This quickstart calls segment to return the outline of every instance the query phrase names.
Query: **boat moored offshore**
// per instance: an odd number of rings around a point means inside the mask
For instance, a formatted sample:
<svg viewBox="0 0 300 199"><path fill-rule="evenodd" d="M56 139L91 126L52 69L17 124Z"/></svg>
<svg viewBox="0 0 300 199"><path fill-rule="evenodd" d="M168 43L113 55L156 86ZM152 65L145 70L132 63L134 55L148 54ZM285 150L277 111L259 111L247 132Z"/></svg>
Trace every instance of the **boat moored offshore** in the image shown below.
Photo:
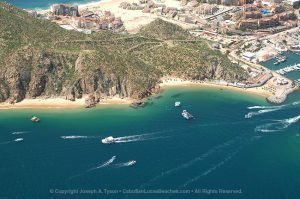
<svg viewBox="0 0 300 199"><path fill-rule="evenodd" d="M175 107L180 107L181 106L181 102L177 101L179 102L175 102Z"/></svg>
<svg viewBox="0 0 300 199"><path fill-rule="evenodd" d="M36 123L40 121L40 118L36 117L37 116L33 116L31 119L32 122L36 122Z"/></svg>
<svg viewBox="0 0 300 199"><path fill-rule="evenodd" d="M189 120L189 119L193 118L193 115L192 115L188 112L185 110L183 110L182 115L185 119Z"/></svg>

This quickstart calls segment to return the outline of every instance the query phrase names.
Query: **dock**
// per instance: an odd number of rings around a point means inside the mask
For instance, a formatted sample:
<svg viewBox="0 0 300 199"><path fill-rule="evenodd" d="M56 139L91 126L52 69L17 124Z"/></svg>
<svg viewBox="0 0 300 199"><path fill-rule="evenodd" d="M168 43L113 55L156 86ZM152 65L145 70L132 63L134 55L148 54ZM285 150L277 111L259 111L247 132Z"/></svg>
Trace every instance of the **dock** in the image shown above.
<svg viewBox="0 0 300 199"><path fill-rule="evenodd" d="M300 63L296 64L289 66L283 68L275 71L277 73L281 75L283 75L287 73L295 71L300 70Z"/></svg>

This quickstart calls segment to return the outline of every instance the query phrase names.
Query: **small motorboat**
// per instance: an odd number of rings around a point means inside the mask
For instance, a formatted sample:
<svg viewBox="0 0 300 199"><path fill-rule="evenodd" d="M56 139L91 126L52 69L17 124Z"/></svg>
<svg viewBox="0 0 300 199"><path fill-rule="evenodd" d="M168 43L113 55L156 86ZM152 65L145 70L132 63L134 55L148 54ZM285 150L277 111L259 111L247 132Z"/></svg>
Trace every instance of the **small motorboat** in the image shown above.
<svg viewBox="0 0 300 199"><path fill-rule="evenodd" d="M127 164L129 165L127 166L132 166L136 164L136 161L134 160L129 161Z"/></svg>
<svg viewBox="0 0 300 199"><path fill-rule="evenodd" d="M175 107L180 107L181 106L181 102L175 102Z"/></svg>
<svg viewBox="0 0 300 199"><path fill-rule="evenodd" d="M185 110L183 110L182 115L185 119L189 120L189 119L193 118L193 115L192 115L188 112Z"/></svg>
<svg viewBox="0 0 300 199"><path fill-rule="evenodd" d="M23 138L18 138L13 141L17 142L23 141Z"/></svg>
<svg viewBox="0 0 300 199"><path fill-rule="evenodd" d="M115 143L115 141L113 137L112 136L108 136L110 137L107 137L101 140L102 143L105 144L111 144Z"/></svg>
<svg viewBox="0 0 300 199"><path fill-rule="evenodd" d="M36 122L36 123L40 121L40 118L36 117L37 116L33 116L31 119L32 122Z"/></svg>

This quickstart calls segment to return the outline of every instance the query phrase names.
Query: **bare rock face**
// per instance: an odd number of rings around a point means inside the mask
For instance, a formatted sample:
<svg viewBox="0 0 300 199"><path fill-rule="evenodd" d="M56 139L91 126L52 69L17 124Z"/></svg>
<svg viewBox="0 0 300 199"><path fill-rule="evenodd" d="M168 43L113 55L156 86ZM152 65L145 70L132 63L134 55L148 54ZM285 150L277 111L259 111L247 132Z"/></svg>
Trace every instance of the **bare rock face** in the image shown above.
<svg viewBox="0 0 300 199"><path fill-rule="evenodd" d="M91 108L95 106L97 106L95 105L99 102L95 99L97 98L93 95L89 95L85 100L85 107L87 108Z"/></svg>
<svg viewBox="0 0 300 199"><path fill-rule="evenodd" d="M73 101L83 97L83 95L90 95L94 97L89 97L88 104L98 103L101 97L114 96L139 98L148 95L148 90L155 86L157 82L156 78L147 83L149 80L145 79L146 84L139 88L134 88L138 85L131 78L125 75L115 73L100 65L90 68L85 64L87 61L82 54L69 55L59 54L48 52L36 51L28 48L25 50L20 50L15 52L7 60L5 64L7 65L6 70L0 71L3 75L0 79L0 102L9 101L14 104L21 101L25 98L35 98L41 96L53 97L58 96L65 96L65 99Z"/></svg>

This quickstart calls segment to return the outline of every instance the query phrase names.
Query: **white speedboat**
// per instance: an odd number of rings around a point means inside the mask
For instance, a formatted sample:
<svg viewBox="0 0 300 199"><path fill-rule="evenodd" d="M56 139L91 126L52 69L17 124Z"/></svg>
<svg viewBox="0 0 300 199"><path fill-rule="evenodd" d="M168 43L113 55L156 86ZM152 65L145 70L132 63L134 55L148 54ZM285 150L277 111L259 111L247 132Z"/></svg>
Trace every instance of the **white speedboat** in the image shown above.
<svg viewBox="0 0 300 199"><path fill-rule="evenodd" d="M18 138L13 141L17 142L23 141L23 138Z"/></svg>
<svg viewBox="0 0 300 199"><path fill-rule="evenodd" d="M41 120L37 117L35 116L34 115L31 119L32 122L36 122L36 123L40 121Z"/></svg>
<svg viewBox="0 0 300 199"><path fill-rule="evenodd" d="M115 141L113 137L112 136L108 136L110 137L107 137L101 140L102 143L105 144L110 144L115 143Z"/></svg>
<svg viewBox="0 0 300 199"><path fill-rule="evenodd" d="M129 161L127 164L129 165L127 166L132 166L136 164L136 161L134 160Z"/></svg>
<svg viewBox="0 0 300 199"><path fill-rule="evenodd" d="M182 115L184 118L188 120L189 119L193 118L193 116L185 110L183 110Z"/></svg>
<svg viewBox="0 0 300 199"><path fill-rule="evenodd" d="M175 107L180 107L181 106L181 102L175 102Z"/></svg>

